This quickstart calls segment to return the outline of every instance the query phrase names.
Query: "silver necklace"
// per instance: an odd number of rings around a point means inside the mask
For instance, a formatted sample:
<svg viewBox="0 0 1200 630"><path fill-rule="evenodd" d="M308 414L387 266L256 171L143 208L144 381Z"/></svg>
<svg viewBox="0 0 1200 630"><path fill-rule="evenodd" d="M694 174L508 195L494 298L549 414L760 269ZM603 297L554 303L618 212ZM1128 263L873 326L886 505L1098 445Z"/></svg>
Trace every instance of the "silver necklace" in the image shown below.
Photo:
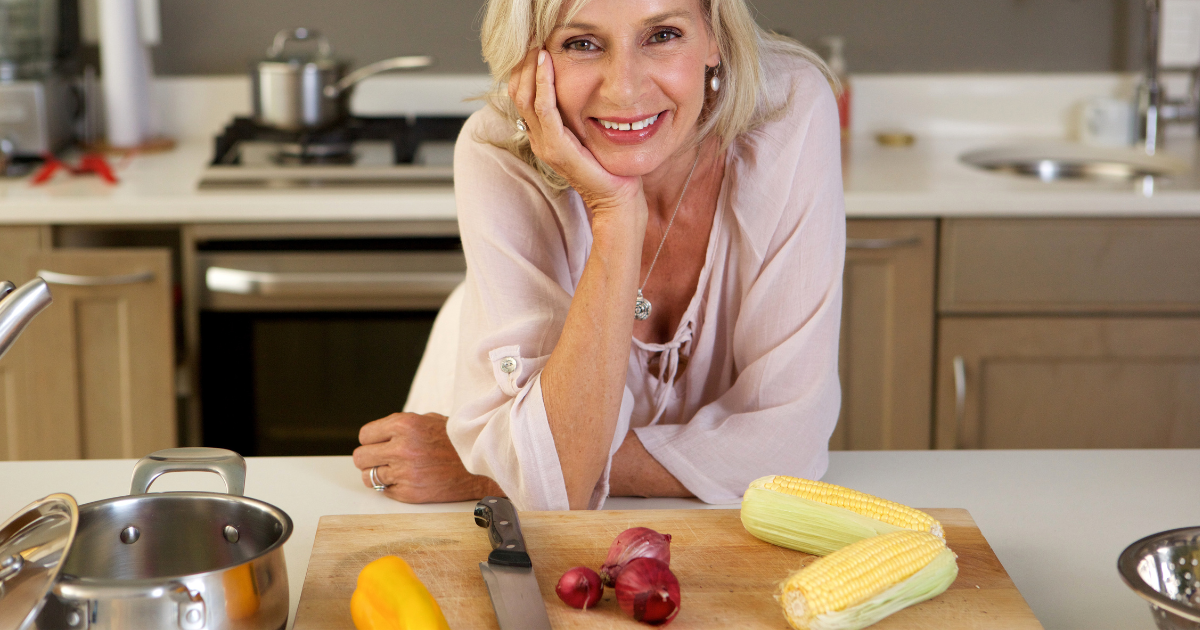
<svg viewBox="0 0 1200 630"><path fill-rule="evenodd" d="M673 212L648 271L645 280L637 292L637 296L635 301L634 314L636 320L643 321L649 318L653 305L643 297L643 290L647 283L662 250L674 220L680 208L683 199L699 159L700 155L699 150L695 159Z"/></svg>

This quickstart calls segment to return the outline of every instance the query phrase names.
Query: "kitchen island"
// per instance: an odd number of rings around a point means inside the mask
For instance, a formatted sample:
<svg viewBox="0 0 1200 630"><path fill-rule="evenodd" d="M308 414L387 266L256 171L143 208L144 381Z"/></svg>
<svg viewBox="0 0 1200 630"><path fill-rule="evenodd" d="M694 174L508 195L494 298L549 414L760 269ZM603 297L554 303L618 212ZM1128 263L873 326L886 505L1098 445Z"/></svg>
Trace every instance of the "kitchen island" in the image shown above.
<svg viewBox="0 0 1200 630"><path fill-rule="evenodd" d="M1047 629L1153 629L1149 608L1120 581L1115 560L1124 547L1143 536L1167 529L1200 525L1200 501L1195 500L1194 483L1200 476L1200 450L1177 450L833 452L826 480L918 507L959 507L968 509L1036 615ZM290 514L296 528L286 547L293 616L320 517L335 514L371 514L470 511L474 502L419 506L396 503L363 486L349 457L301 457L293 458L249 458L245 495L272 503ZM67 492L83 503L128 493L133 460L73 461L0 462L0 514L6 519L26 504L53 492ZM159 479L153 490L224 490L217 476L204 473L176 473ZM605 509L733 508L738 506L706 506L693 499L609 499Z"/></svg>

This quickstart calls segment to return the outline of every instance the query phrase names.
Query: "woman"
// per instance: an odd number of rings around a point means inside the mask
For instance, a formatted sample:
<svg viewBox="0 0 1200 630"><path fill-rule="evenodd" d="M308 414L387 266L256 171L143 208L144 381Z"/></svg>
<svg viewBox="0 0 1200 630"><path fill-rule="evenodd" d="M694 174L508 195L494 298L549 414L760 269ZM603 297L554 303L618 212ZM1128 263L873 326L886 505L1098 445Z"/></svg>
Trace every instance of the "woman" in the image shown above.
<svg viewBox="0 0 1200 630"><path fill-rule="evenodd" d="M735 502L751 479L770 473L819 478L827 467L827 445L841 402L836 370L845 236L836 104L823 65L810 51L759 30L742 0L490 0L483 32L484 55L498 84L486 107L469 119L458 141L455 160L456 198L468 273L464 289L452 416L397 414L364 426L355 460L366 482L405 502L464 500L503 491L522 509L598 508L609 495L694 496L712 503Z"/></svg>

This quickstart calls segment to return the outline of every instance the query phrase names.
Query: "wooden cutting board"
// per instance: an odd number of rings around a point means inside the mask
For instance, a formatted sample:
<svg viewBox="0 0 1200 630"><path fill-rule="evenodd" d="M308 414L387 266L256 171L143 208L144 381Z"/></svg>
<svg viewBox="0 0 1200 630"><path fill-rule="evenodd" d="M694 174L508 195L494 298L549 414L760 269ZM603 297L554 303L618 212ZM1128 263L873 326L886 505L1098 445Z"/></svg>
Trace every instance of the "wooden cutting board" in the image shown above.
<svg viewBox="0 0 1200 630"><path fill-rule="evenodd" d="M674 630L697 628L789 629L773 594L780 580L816 558L760 541L743 530L737 509L573 512L524 512L520 516L523 533L554 629L649 628L623 615L610 588L599 605L584 612L567 607L554 594L555 583L566 570L580 565L599 569L615 536L629 527L644 526L672 535L671 568L681 583L681 611L670 627ZM388 553L405 558L437 600L454 630L493 629L499 628L478 565L491 551L485 530L476 526L470 512L426 514L327 516L320 519L293 630L354 629L348 607L358 574L367 563ZM955 583L939 597L896 613L873 627L882 630L943 628L1042 629L966 509L928 509L945 527L948 545L958 554L959 576Z"/></svg>

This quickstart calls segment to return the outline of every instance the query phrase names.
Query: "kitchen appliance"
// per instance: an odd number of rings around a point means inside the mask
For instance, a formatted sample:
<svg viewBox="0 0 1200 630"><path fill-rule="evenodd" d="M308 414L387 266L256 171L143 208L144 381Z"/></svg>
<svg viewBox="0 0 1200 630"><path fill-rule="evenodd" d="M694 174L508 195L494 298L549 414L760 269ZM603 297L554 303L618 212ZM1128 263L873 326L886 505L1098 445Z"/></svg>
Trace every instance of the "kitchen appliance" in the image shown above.
<svg viewBox="0 0 1200 630"><path fill-rule="evenodd" d="M198 382L203 444L259 455L318 455L349 454L357 445L361 425L402 409L437 312L448 295L464 279L466 266L454 221L381 224L195 226L189 235L195 259L195 282L201 289L198 298Z"/></svg>
<svg viewBox="0 0 1200 630"><path fill-rule="evenodd" d="M157 451L135 465L130 495L77 506L69 495L53 495L31 505L0 527L0 627L8 628L162 630L281 630L287 624L289 601L283 546L292 532L291 518L274 506L242 496L246 464L238 454L218 449L192 448ZM229 494L198 492L146 493L158 475L176 471L210 471L225 479Z"/></svg>
<svg viewBox="0 0 1200 630"><path fill-rule="evenodd" d="M559 601L553 590L561 574L576 566L600 567L614 538L628 527L645 526L671 535L671 569L681 584L682 606L668 629L723 628L778 630L788 626L774 597L779 582L813 557L769 544L746 533L736 509L682 509L617 511L521 512L521 528L529 555L536 560L539 589L553 627L557 630L642 627L620 611L611 588L597 606L581 612ZM446 513L328 516L320 519L293 629L310 630L345 627L357 573L369 562L385 554L399 555L410 565L442 607L450 627L460 630L497 627L489 596L475 566L493 548L468 514ZM958 555L959 577L944 595L901 611L878 626L892 628L986 628L1000 630L1034 630L1042 628L967 511L960 509L928 509L944 526L948 545Z"/></svg>
<svg viewBox="0 0 1200 630"><path fill-rule="evenodd" d="M4 162L0 171L6 170L11 161L25 161L62 148L71 138L74 115L79 111L80 104L68 77L76 58L79 46L78 3L73 0L6 0L0 13L0 151ZM12 174L22 174L25 169L15 169Z"/></svg>
<svg viewBox="0 0 1200 630"><path fill-rule="evenodd" d="M479 562L479 568L487 588L501 630L549 630L551 626L521 531L517 512L511 501L502 497L485 497L474 507L474 518L477 525L487 529L492 548L485 562Z"/></svg>
<svg viewBox="0 0 1200 630"><path fill-rule="evenodd" d="M0 281L0 359L3 356L35 316L51 304L52 298L46 282L40 278L35 278L18 289L9 281Z"/></svg>
<svg viewBox="0 0 1200 630"><path fill-rule="evenodd" d="M1160 630L1200 630L1200 526L1165 531L1145 537L1126 548L1118 558L1118 570L1125 583L1149 603L1155 622Z"/></svg>
<svg viewBox="0 0 1200 630"><path fill-rule="evenodd" d="M425 187L448 187L452 185L453 146L465 119L459 116L377 117L350 116L336 126L323 129L288 131L262 125L249 118L235 118L215 140L214 157L199 183L199 189L206 191L270 189Z"/></svg>
<svg viewBox="0 0 1200 630"><path fill-rule="evenodd" d="M324 128L338 123L347 116L350 90L357 82L381 72L425 68L434 63L431 56L408 56L391 58L365 66L349 74L345 74L347 63L334 58L329 41L316 31L302 28L280 30L276 35L265 60L258 62L252 75L252 86L255 121L264 126L293 131ZM302 53L287 49L290 42L316 44L316 50Z"/></svg>
<svg viewBox="0 0 1200 630"><path fill-rule="evenodd" d="M0 152L10 159L14 157L34 157L58 151L70 140L73 113L78 106L78 99L65 79L51 75L39 80L15 80L7 82L0 81Z"/></svg>

